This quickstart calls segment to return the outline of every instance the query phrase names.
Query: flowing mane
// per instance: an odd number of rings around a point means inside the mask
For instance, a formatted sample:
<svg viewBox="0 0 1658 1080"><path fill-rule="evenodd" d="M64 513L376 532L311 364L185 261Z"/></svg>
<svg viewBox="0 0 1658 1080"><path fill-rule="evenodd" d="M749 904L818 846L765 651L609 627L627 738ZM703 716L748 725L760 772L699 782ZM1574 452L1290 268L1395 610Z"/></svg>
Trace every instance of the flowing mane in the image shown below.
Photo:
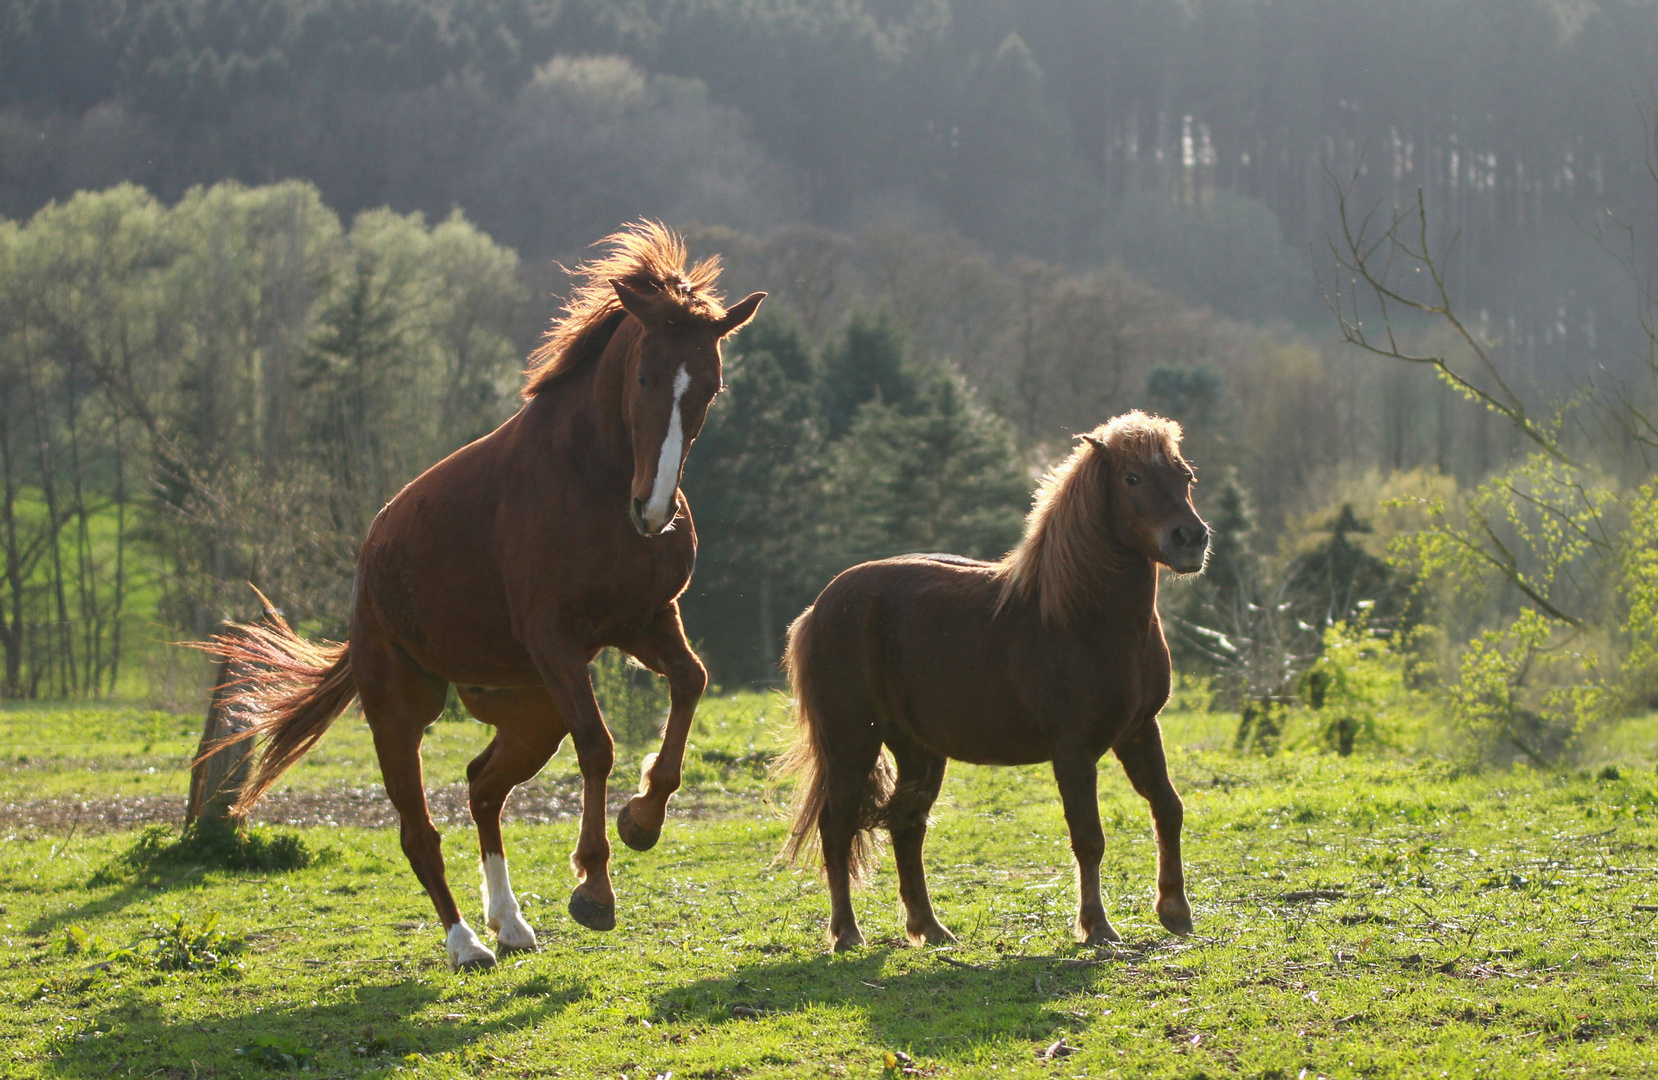
<svg viewBox="0 0 1658 1080"><path fill-rule="evenodd" d="M718 320L725 315L720 296L713 290L722 269L718 256L707 258L686 269L687 255L683 238L659 222L644 219L627 225L592 246L608 249L601 256L577 266L574 273L578 281L563 312L528 359L523 397L534 397L547 387L580 370L597 358L624 316L612 281L620 281L639 293L658 293L676 303L689 320Z"/></svg>
<svg viewBox="0 0 1658 1080"><path fill-rule="evenodd" d="M1071 456L1048 471L1038 487L1022 541L997 565L996 574L1003 580L999 607L1018 599L1037 599L1044 623L1069 626L1099 581L1101 561L1113 559L1104 527L1106 513L1102 473L1112 467L1182 460L1179 448L1183 430L1177 422L1135 410L1119 416L1083 435Z"/></svg>

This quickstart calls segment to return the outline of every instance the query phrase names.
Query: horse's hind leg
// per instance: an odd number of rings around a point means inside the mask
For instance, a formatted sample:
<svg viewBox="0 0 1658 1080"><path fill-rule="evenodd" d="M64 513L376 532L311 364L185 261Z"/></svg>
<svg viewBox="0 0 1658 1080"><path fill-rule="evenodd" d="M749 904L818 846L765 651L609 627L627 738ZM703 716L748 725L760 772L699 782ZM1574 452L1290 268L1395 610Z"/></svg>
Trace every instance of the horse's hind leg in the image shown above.
<svg viewBox="0 0 1658 1080"><path fill-rule="evenodd" d="M462 692L462 699L473 716L497 729L497 736L468 767L470 807L479 835L486 926L496 933L501 953L536 949L536 939L512 891L500 828L500 816L507 797L514 787L536 775L556 750L565 732L543 687Z"/></svg>
<svg viewBox="0 0 1658 1080"><path fill-rule="evenodd" d="M1153 718L1114 748L1135 790L1149 802L1157 837L1158 864L1156 912L1164 928L1179 936L1189 935L1193 930L1191 906L1185 894L1181 850L1181 834L1183 822L1183 805L1169 778L1159 724Z"/></svg>
<svg viewBox="0 0 1658 1080"><path fill-rule="evenodd" d="M922 747L907 735L889 733L886 740L897 764L896 786L885 811L891 837L899 882L899 890L906 914L906 934L913 944L953 944L957 939L938 920L932 906L925 879L923 849L930 809L936 800L946 771L947 759Z"/></svg>
<svg viewBox="0 0 1658 1080"><path fill-rule="evenodd" d="M668 678L672 703L659 752L648 755L643 762L640 791L620 810L617 821L618 836L631 848L642 851L652 848L659 839L669 796L680 787L686 739L698 704L707 684L707 672L685 639L677 604L671 603L661 611L638 641L624 643L624 648L649 669Z"/></svg>
<svg viewBox="0 0 1658 1080"><path fill-rule="evenodd" d="M430 895L446 933L446 947L451 965L457 969L493 967L496 959L462 918L446 881L439 834L430 817L424 790L420 748L425 728L440 716L446 700L447 684L421 669L394 645L366 632L352 635L351 654L365 716L371 728L387 794L399 813L402 848L415 874Z"/></svg>
<svg viewBox="0 0 1658 1080"><path fill-rule="evenodd" d="M840 737L824 748L825 802L818 823L827 884L831 901L829 937L835 953L857 948L865 944L851 902L852 879L860 876L867 860L863 824L870 791L880 759L881 743L872 726L860 726L853 731L840 733Z"/></svg>
<svg viewBox="0 0 1658 1080"><path fill-rule="evenodd" d="M1062 747L1054 758L1053 769L1062 799L1064 812L1078 869L1079 913L1075 926L1079 938L1088 946L1121 940L1107 919L1101 897L1099 869L1104 850L1104 836L1100 821L1097 797L1097 760L1080 751L1069 752Z"/></svg>

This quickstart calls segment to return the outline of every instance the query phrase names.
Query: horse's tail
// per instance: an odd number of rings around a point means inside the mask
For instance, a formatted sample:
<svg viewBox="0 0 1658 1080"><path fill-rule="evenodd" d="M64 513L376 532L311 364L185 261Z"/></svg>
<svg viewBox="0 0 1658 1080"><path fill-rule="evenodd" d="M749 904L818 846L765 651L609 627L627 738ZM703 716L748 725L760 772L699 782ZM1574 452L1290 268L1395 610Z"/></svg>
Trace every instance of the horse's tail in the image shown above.
<svg viewBox="0 0 1658 1080"><path fill-rule="evenodd" d="M794 743L779 758L774 774L779 778L794 777L797 782L791 805L790 832L781 856L793 863L819 844L818 824L827 801L829 785L827 747L832 735L825 731L818 690L810 662L813 608L809 608L789 626L787 646L783 663L795 701L796 719ZM852 882L861 884L869 872L875 851L873 830L884 821L886 808L894 787L893 767L884 754L878 754L865 782L858 814L859 829L854 835L849 856L849 869Z"/></svg>
<svg viewBox="0 0 1658 1080"><path fill-rule="evenodd" d="M245 726L204 750L196 762L249 739L262 743L262 753L256 769L232 806L232 814L245 814L285 772L311 750L357 694L347 643L309 642L299 637L282 617L267 606L266 622L232 626L200 647L221 660L234 677L223 689L220 707L237 716Z"/></svg>

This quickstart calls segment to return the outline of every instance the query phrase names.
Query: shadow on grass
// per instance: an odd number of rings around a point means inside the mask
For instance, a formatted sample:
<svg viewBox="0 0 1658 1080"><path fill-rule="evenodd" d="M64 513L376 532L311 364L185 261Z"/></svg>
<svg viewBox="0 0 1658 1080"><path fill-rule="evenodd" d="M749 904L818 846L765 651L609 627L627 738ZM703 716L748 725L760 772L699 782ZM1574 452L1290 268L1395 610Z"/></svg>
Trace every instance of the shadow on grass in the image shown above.
<svg viewBox="0 0 1658 1080"><path fill-rule="evenodd" d="M895 949L877 948L850 957L822 955L809 959L747 965L736 969L729 977L708 979L665 992L655 1000L655 1019L735 1026L763 1018L803 1011L818 1004L860 1008L870 1029L885 1045L937 1058L971 1057L975 1046L1009 1039L1044 1044L1079 1029L1080 1019L1053 1001L1119 978L1119 965L1083 963L1056 957L1011 957L984 963L948 962L942 952L929 953L915 971L886 972Z"/></svg>
<svg viewBox="0 0 1658 1080"><path fill-rule="evenodd" d="M467 1066L488 1067L491 1059L473 1045L495 1034L538 1024L590 995L586 982L533 979L515 988L503 983L501 995L484 1014L413 1018L444 995L443 987L412 978L392 984L360 984L330 1003L280 1011L251 1011L193 1021L169 1021L155 1004L130 991L125 1001L86 1015L57 1039L45 1071L51 1075L105 1079L117 1075L182 1077L263 1072L236 1050L262 1041L299 1051L310 1072L323 1075L391 1070L413 1053L427 1058L454 1053ZM226 983L224 992L234 1000L236 983Z"/></svg>
<svg viewBox="0 0 1658 1080"><path fill-rule="evenodd" d="M89 889L119 885L114 893L59 912L40 916L27 927L30 934L50 933L69 923L120 910L139 899L160 891L188 888L200 883L203 872L215 871L278 874L332 861L338 854L328 847L314 853L299 834L273 831L259 826L235 830L205 830L190 826L178 833L166 826L152 826L140 832L131 846L94 871L85 885Z"/></svg>

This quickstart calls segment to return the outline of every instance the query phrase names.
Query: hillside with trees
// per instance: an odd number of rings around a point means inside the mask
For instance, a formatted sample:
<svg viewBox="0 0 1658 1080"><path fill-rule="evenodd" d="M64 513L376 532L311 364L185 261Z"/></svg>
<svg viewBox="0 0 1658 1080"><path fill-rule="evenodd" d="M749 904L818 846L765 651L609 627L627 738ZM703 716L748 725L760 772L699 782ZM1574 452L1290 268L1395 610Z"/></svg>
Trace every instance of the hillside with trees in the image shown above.
<svg viewBox="0 0 1658 1080"><path fill-rule="evenodd" d="M312 632L341 634L354 550L375 510L422 467L498 423L517 406L518 370L587 244L641 215L662 218L726 261L726 291L769 290L773 300L728 351L727 384L685 476L704 546L685 612L690 632L725 685L771 682L785 625L834 573L860 559L925 548L994 558L1017 536L1032 484L1075 433L1131 406L1181 419L1218 546L1207 577L1171 584L1164 603L1182 667L1243 716L1250 741L1368 626L1418 684L1469 688L1474 678L1517 678L1505 706L1564 731L1594 711L1545 705L1566 688L1599 685L1625 708L1641 697L1645 571L1631 523L1648 519L1644 423L1652 413L1653 89L1658 83L1658 4L1647 0L1339 0L805 2L550 0L0 0L0 549L0 632L6 696L192 691L199 674L156 645L251 611L251 580ZM1364 244L1418 226L1387 268L1391 309L1325 308L1352 301ZM1594 661L1543 681L1513 657L1569 648ZM1600 530L1587 549L1526 547L1560 529ZM1545 564L1561 620L1529 623ZM1382 360L1359 355L1363 328L1392 330ZM1576 471L1562 479L1531 459L1545 445Z"/></svg>

